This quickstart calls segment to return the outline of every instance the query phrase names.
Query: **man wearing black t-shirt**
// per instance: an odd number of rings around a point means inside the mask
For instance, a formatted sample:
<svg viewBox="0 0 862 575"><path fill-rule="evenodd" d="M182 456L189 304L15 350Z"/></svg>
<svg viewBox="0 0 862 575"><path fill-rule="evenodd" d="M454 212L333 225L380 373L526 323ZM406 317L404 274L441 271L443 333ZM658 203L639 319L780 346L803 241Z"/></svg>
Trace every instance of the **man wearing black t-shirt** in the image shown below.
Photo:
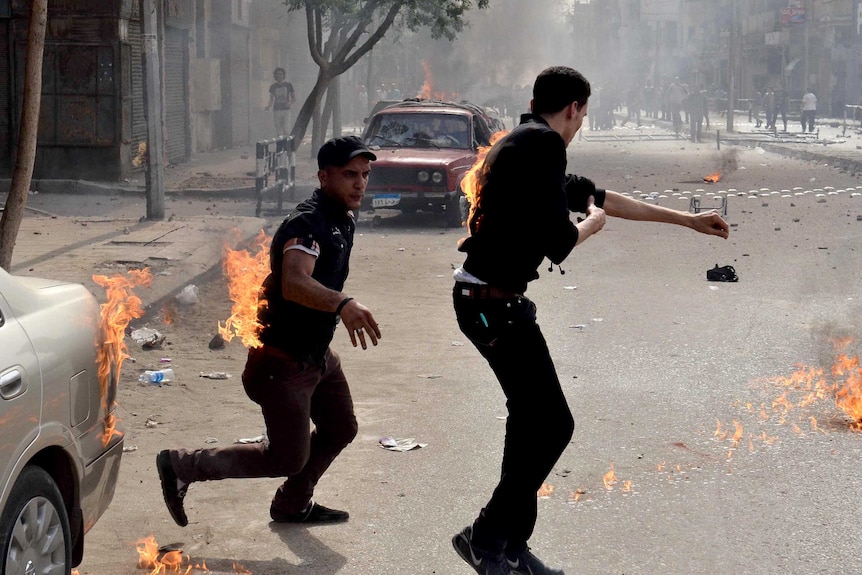
<svg viewBox="0 0 862 575"><path fill-rule="evenodd" d="M274 81L269 88L269 102L265 110L273 109L273 119L276 130L278 136L288 135L291 122L291 107L296 99L294 88L292 84L286 80L286 73L283 68L279 67L274 70L273 75Z"/></svg>
<svg viewBox="0 0 862 575"><path fill-rule="evenodd" d="M492 147L479 174L479 192L468 222L470 235L458 246L467 255L462 267L455 270L454 305L459 327L493 368L507 400L508 415L500 481L490 499L472 524L452 538L456 552L481 575L560 575L563 571L545 566L527 547L537 516L537 492L573 435L574 423L544 338L536 322L536 307L524 294L529 282L538 278L537 269L545 257L558 266L577 245L602 229L607 215L633 220L662 222L686 226L698 232L727 238L729 225L715 212L692 214L641 202L608 190L599 189L587 178L566 174L566 149L586 118L591 85L579 72L563 66L545 69L535 80L530 114L523 115L520 125ZM569 211L584 212L587 218L574 225Z"/></svg>
<svg viewBox="0 0 862 575"><path fill-rule="evenodd" d="M359 209L375 155L355 136L330 140L318 150L320 188L293 210L277 229L270 250L271 273L263 283L260 312L262 346L250 349L242 378L245 393L262 408L267 438L264 443L195 450L176 449L160 451L156 459L165 501L172 518L182 527L188 523L183 503L187 488L193 482L231 478L288 477L273 497L269 516L276 522L314 523L346 521L349 513L316 504L311 498L317 482L336 457L353 439L358 431L350 391L337 354L328 347L340 318L348 331L352 344L366 350L368 341L376 346L382 334L370 310L341 291L347 278L355 225L351 211Z"/></svg>

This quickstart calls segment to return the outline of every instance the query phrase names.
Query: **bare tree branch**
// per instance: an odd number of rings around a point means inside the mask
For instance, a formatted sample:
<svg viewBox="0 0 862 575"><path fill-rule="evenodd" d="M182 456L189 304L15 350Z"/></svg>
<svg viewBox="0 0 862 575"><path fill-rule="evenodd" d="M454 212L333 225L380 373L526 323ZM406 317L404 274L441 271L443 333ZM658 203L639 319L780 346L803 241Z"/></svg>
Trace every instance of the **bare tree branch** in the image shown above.
<svg viewBox="0 0 862 575"><path fill-rule="evenodd" d="M368 52L372 49L375 44L383 37L393 24L398 13L405 3L403 1L399 1L392 6L383 21L364 43L360 46L336 68L339 74L349 69Z"/></svg>

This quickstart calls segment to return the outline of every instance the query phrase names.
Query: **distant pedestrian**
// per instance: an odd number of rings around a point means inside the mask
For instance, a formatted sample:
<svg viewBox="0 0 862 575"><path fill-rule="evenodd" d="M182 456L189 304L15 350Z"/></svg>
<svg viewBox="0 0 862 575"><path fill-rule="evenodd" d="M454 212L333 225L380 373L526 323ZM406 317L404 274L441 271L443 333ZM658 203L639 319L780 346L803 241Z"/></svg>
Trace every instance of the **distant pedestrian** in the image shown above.
<svg viewBox="0 0 862 575"><path fill-rule="evenodd" d="M817 96L810 90L803 95L801 107L801 117L802 131L805 132L807 123L807 129L809 133L813 132L814 128L817 105Z"/></svg>
<svg viewBox="0 0 862 575"><path fill-rule="evenodd" d="M763 94L759 91L755 91L754 96L750 103L748 122L756 121L756 128L758 128L763 124L759 116L763 105Z"/></svg>
<svg viewBox="0 0 862 575"><path fill-rule="evenodd" d="M286 73L284 68L276 67L273 73L274 80L269 89L270 98L266 110L272 109L275 128L278 136L283 136L288 134L292 122L291 113L291 107L296 100L294 88L292 84L286 80Z"/></svg>
<svg viewBox="0 0 862 575"><path fill-rule="evenodd" d="M639 83L632 84L626 94L626 118L622 121L621 126L624 126L633 115L636 118L637 126L641 127L641 110L643 102L643 92Z"/></svg>
<svg viewBox="0 0 862 575"><path fill-rule="evenodd" d="M203 449L173 449L160 451L156 459L164 500L174 521L182 527L189 522L183 505L187 490L191 483L237 478L287 478L272 498L269 513L274 522L301 523L328 523L348 520L348 512L324 507L311 499L317 482L358 431L349 387L337 354L329 348L339 321L344 324L354 347L367 348L368 339L375 346L382 334L370 310L341 291L347 277L355 227L352 211L358 210L369 179L370 163L377 158L356 136L328 140L318 151L318 178L321 186L286 217L274 235L270 251L271 272L260 287L261 298L267 302L259 310L261 347L251 347L242 376L243 391L261 408L267 431L264 442Z"/></svg>
<svg viewBox="0 0 862 575"><path fill-rule="evenodd" d="M702 139L703 120L707 113L707 100L705 91L701 90L694 90L687 98L688 105L687 109L689 113L690 121L690 140L693 142L700 142Z"/></svg>
<svg viewBox="0 0 862 575"><path fill-rule="evenodd" d="M787 92L784 88L777 90L775 97L775 123L777 123L777 118L780 113L783 123L783 131L787 133L787 115L789 107L789 97Z"/></svg>
<svg viewBox="0 0 862 575"><path fill-rule="evenodd" d="M775 94L771 89L765 92L763 100L763 107L765 115L766 129L774 129L776 117L775 110Z"/></svg>
<svg viewBox="0 0 862 575"><path fill-rule="evenodd" d="M667 88L666 96L670 114L673 124L674 132L679 133L682 123L682 113L688 94L688 89L677 77Z"/></svg>

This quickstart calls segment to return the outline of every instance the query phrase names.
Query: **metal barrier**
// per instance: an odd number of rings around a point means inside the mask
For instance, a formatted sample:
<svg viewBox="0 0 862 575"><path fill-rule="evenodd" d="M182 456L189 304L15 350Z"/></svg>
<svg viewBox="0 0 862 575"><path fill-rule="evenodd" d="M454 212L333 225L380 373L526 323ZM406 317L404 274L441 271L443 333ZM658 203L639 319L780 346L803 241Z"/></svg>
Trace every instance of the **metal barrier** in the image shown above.
<svg viewBox="0 0 862 575"><path fill-rule="evenodd" d="M727 216L727 196L714 196L714 200L716 197L719 201L719 205L715 206L702 206L700 197L691 197L690 201L689 210L694 214L704 211L718 210L722 216Z"/></svg>
<svg viewBox="0 0 862 575"><path fill-rule="evenodd" d="M280 136L273 139L264 140L256 142L256 178L255 182L256 204L255 216L260 216L264 194L277 193L276 213L282 214L285 191L287 191L289 199L294 199L296 184L296 156L293 136Z"/></svg>
<svg viewBox="0 0 862 575"><path fill-rule="evenodd" d="M851 122L856 121L859 123L858 128L862 128L862 105L853 105L845 104L844 108L842 136L846 135L846 131L848 124L848 115Z"/></svg>

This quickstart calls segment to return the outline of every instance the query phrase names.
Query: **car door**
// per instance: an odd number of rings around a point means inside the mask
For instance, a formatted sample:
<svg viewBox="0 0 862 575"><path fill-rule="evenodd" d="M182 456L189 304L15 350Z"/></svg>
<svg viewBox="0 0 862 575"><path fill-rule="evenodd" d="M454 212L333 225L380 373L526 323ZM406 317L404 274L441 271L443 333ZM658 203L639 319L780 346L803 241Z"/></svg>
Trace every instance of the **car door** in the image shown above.
<svg viewBox="0 0 862 575"><path fill-rule="evenodd" d="M8 482L17 462L27 446L33 442L38 435L41 421L41 406L42 396L41 375L37 358L30 340L28 336L13 314L10 305L0 292L0 429L0 474L0 489L5 492L9 487Z"/></svg>

